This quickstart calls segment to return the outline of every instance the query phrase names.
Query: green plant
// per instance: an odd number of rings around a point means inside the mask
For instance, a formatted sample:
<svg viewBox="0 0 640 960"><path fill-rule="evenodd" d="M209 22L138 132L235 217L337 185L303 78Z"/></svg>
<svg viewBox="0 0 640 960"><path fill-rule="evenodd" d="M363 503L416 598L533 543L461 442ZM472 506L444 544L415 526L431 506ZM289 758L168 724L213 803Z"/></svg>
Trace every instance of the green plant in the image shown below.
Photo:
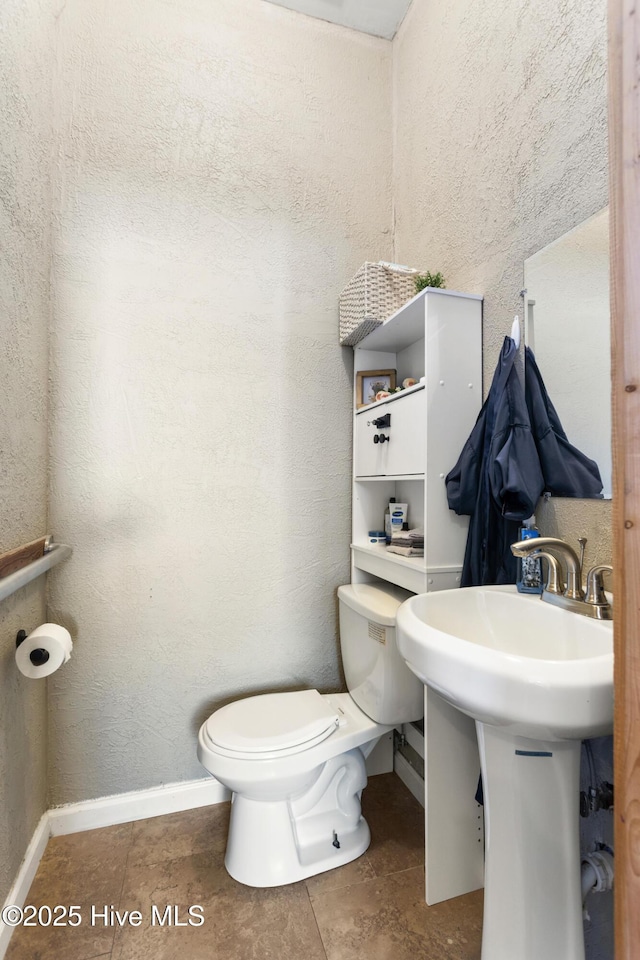
<svg viewBox="0 0 640 960"><path fill-rule="evenodd" d="M428 287L437 288L445 288L446 284L445 279L440 271L434 274L427 271L425 274L417 275L415 278L415 283L416 293Z"/></svg>

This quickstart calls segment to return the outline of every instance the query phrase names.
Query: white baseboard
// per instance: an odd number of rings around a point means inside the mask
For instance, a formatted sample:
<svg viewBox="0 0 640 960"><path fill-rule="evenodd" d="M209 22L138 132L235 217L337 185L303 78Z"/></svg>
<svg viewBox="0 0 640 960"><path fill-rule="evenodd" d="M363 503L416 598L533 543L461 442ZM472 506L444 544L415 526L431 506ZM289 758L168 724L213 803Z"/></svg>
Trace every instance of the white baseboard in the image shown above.
<svg viewBox="0 0 640 960"><path fill-rule="evenodd" d="M159 787L80 802L50 809L43 814L29 844L16 879L3 906L12 905L23 906L50 836L57 836L159 816L166 814L220 803L229 799L230 792L211 776L200 780L167 784ZM0 960L4 958L14 928L8 926L0 921Z"/></svg>
<svg viewBox="0 0 640 960"><path fill-rule="evenodd" d="M50 836L48 812L44 812L31 839L16 878L3 906L14 905L23 906ZM4 958L14 928L6 925L0 921L0 960Z"/></svg>
<svg viewBox="0 0 640 960"><path fill-rule="evenodd" d="M58 836L134 821L219 803L229 799L229 791L213 777L198 780L168 784L159 787L89 800L50 809L48 813L51 836Z"/></svg>

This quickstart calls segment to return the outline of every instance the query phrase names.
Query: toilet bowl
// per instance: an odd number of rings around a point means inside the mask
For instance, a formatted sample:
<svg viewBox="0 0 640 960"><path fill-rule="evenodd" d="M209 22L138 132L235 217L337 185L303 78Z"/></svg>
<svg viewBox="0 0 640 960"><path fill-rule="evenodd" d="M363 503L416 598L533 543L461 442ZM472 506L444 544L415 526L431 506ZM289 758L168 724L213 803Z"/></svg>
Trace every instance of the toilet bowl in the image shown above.
<svg viewBox="0 0 640 960"><path fill-rule="evenodd" d="M347 863L364 853L370 842L369 828L361 813L360 798L367 781L365 760L381 737L398 724L419 719L423 713L423 687L398 654L395 638L395 618L398 606L411 594L390 585L357 584L339 588L340 630L344 669L349 693L325 694L312 690L258 695L229 704L214 712L198 731L198 758L206 769L233 792L225 865L230 875L248 886L269 887L294 882Z"/></svg>

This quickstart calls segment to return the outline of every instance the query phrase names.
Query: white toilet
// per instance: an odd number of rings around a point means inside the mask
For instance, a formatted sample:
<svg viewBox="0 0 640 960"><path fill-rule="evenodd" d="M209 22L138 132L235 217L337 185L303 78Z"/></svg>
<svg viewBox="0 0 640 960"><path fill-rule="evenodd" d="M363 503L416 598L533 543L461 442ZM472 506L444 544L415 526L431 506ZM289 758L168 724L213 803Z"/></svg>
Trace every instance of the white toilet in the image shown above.
<svg viewBox="0 0 640 960"><path fill-rule="evenodd" d="M232 878L253 887L270 887L294 882L347 863L364 853L370 842L370 831L361 813L360 796L367 782L365 760L380 737L397 725L423 717L423 685L408 668L397 650L395 626L397 608L412 594L391 585L355 584L338 588L342 659L349 693L322 695L315 690L259 695L235 702L215 711L199 730L198 758L207 770L233 792L225 865Z"/></svg>

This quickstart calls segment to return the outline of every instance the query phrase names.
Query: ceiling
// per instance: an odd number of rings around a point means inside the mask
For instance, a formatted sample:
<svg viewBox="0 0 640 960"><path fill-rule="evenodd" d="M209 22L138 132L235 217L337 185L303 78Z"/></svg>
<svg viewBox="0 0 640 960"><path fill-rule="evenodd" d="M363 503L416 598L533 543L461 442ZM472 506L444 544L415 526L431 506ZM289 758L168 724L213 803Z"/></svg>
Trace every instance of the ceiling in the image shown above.
<svg viewBox="0 0 640 960"><path fill-rule="evenodd" d="M391 40L394 36L404 17L412 0L266 0L292 10L376 36Z"/></svg>

